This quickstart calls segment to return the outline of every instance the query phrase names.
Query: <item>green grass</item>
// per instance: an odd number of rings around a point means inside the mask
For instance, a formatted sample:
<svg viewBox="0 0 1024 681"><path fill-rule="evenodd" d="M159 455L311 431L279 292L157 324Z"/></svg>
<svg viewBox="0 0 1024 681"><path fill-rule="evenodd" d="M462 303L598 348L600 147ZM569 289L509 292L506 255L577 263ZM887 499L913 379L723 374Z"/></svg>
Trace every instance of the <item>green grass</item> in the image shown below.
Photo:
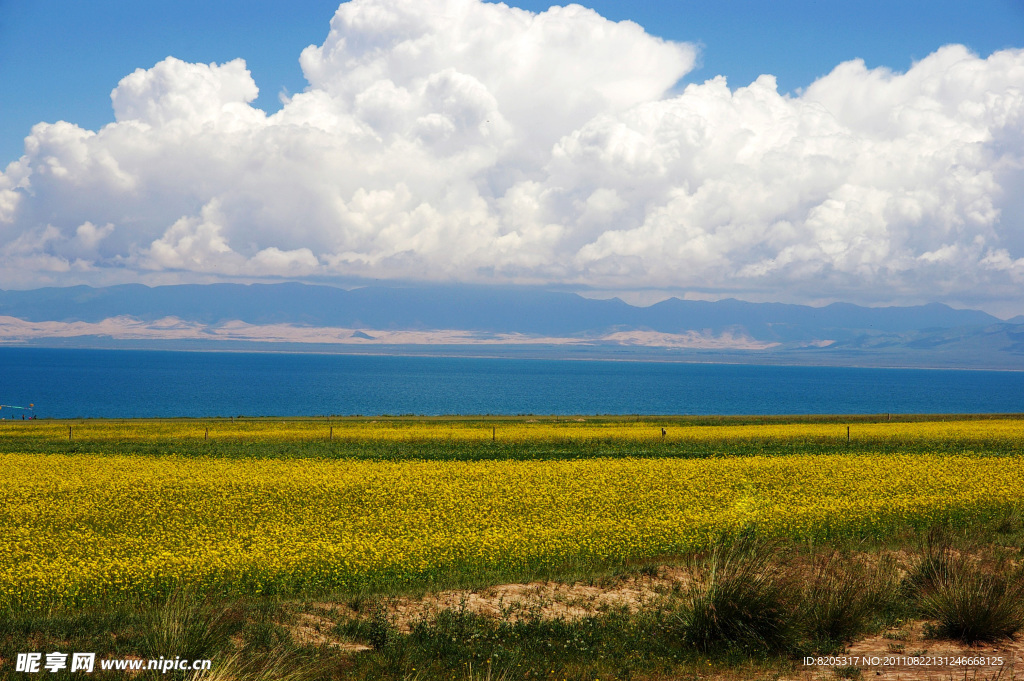
<svg viewBox="0 0 1024 681"><path fill-rule="evenodd" d="M1024 437L1017 441L971 437L943 440L875 438L856 430L856 424L937 421L972 421L1017 418L1021 415L881 415L833 416L641 416L586 416L588 424L638 422L675 432L689 427L715 425L827 424L852 425L854 435L849 443L840 428L835 437L820 437L803 441L781 440L768 436L759 439L723 438L705 442L672 440L629 443L614 439L574 439L570 430L563 436L528 442L502 441L501 424L514 422L563 423L575 420L567 417L373 417L344 417L247 419L243 422L291 422L323 425L319 435L312 432L303 439L288 439L274 442L240 439L203 439L207 428L212 432L241 422L227 419L177 419L126 421L97 419L36 422L41 425L58 423L72 427L75 436L70 440L61 435L49 438L37 438L18 421L0 430L3 451L26 453L74 453L116 455L208 457L241 459L260 458L351 459L381 461L420 460L451 461L515 460L559 460L604 457L657 458L701 458L735 456L782 456L798 454L925 453L994 456L1020 454ZM488 431L496 428L496 440L451 443L443 440L355 441L329 437L331 425L372 422L407 425L450 421ZM112 440L95 427L124 425L129 428L136 422L141 428L150 423L180 424L193 433L154 441Z"/></svg>
<svg viewBox="0 0 1024 681"><path fill-rule="evenodd" d="M6 438L4 448L21 453L41 453L161 456L209 457L238 459L269 458L351 459L377 461L425 460L442 461L533 460L566 460L596 458L703 458L749 456L785 456L801 454L910 454L920 453L989 456L1003 456L1019 453L1019 449L1003 442L993 443L979 442L935 444L862 441L856 444L811 442L784 443L740 441L736 442L696 443L671 442L649 446L597 441L545 443L464 443L455 448L445 442L353 443L298 442L275 444L235 442L198 443L194 442L124 444L110 447L109 443L81 441L64 445L45 442L20 442L15 438Z"/></svg>

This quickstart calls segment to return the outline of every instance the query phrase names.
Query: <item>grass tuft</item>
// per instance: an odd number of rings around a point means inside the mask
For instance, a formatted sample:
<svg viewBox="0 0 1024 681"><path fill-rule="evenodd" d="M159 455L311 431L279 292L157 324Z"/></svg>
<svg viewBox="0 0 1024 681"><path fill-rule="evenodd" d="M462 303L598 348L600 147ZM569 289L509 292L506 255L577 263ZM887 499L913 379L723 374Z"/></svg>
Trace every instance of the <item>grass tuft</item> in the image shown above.
<svg viewBox="0 0 1024 681"><path fill-rule="evenodd" d="M1012 636L1024 628L1024 586L1019 575L1007 571L1004 563L1000 562L995 565L981 565L969 556L951 556L944 564L945 570L921 597L921 608L924 614L936 621L935 632L937 636L957 639L967 643L992 641Z"/></svg>
<svg viewBox="0 0 1024 681"><path fill-rule="evenodd" d="M906 581L905 592L917 598L920 613L935 621L929 624L929 633L935 637L956 639L968 643L996 640L1014 635L1024 627L1024 581L1019 570L1015 570L1005 558L994 558L982 552L959 545L955 548L948 531L940 527L929 531L920 550L920 557L910 568Z"/></svg>
<svg viewBox="0 0 1024 681"><path fill-rule="evenodd" d="M899 584L895 565L892 560L881 557L871 565L851 560L838 552L833 551L815 557L811 573L806 577L801 596L801 620L813 647L820 650L834 650L866 631L877 616L899 600Z"/></svg>
<svg viewBox="0 0 1024 681"><path fill-rule="evenodd" d="M253 657L235 653L209 670L199 671L188 677L188 681L304 681L322 678L326 670L320 661L311 661L295 652L280 648L265 656Z"/></svg>
<svg viewBox="0 0 1024 681"><path fill-rule="evenodd" d="M791 648L796 640L792 603L795 586L774 560L777 545L745 536L724 540L706 554L684 598L685 606L678 616L683 642L702 652L724 652L738 649L750 654L783 652Z"/></svg>
<svg viewBox="0 0 1024 681"><path fill-rule="evenodd" d="M937 587L947 581L955 568L953 564L958 553L952 547L948 530L942 527L931 527L919 549L920 557L911 564L904 582L904 592L909 597L918 597L934 592Z"/></svg>
<svg viewBox="0 0 1024 681"><path fill-rule="evenodd" d="M149 618L147 629L142 639L144 653L152 658L169 655L192 659L209 659L230 645L229 637L239 629L242 625L240 614L229 608L206 605L198 596L177 590L169 596L163 607L153 610Z"/></svg>

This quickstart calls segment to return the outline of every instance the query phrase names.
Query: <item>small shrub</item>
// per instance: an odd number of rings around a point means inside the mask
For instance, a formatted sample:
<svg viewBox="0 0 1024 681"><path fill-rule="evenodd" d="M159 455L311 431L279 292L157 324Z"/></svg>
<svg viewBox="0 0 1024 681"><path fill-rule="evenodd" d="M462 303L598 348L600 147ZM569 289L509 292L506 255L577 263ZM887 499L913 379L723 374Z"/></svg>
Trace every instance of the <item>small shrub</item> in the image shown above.
<svg viewBox="0 0 1024 681"><path fill-rule="evenodd" d="M946 572L921 598L922 613L936 621L934 633L939 637L953 638L969 643L995 640L1014 635L1024 627L1024 586L1018 576L1007 575L1002 564L984 566L964 555L949 559Z"/></svg>
<svg viewBox="0 0 1024 681"><path fill-rule="evenodd" d="M917 597L920 614L936 621L926 624L925 635L934 638L953 638L967 642L990 641L1013 635L1024 627L1024 584L1019 573L1011 570L1005 560L994 560L974 552L952 548L946 534L940 529L932 529L922 546L920 559L910 567L906 583L908 593Z"/></svg>
<svg viewBox="0 0 1024 681"><path fill-rule="evenodd" d="M950 547L946 535L940 530L933 528L929 533L920 550L920 558L910 566L904 585L904 591L911 597L920 596L934 591L939 585L948 581L950 576L955 569L954 563L957 555Z"/></svg>
<svg viewBox="0 0 1024 681"><path fill-rule="evenodd" d="M247 650L270 650L287 643L290 639L288 632L282 627L272 622L264 621L249 622L242 631L242 636Z"/></svg>
<svg viewBox="0 0 1024 681"><path fill-rule="evenodd" d="M172 594L161 608L154 610L150 616L143 639L146 653L153 658L170 654L193 659L210 658L227 644L229 638L241 625L241 619L238 613L224 607L213 607L206 604L197 596L178 591Z"/></svg>
<svg viewBox="0 0 1024 681"><path fill-rule="evenodd" d="M739 649L747 653L781 652L790 648L795 640L793 621L793 585L773 559L776 545L746 537L721 542L706 557L684 598L684 608L678 616L683 642L702 652L718 650Z"/></svg>
<svg viewBox="0 0 1024 681"><path fill-rule="evenodd" d="M396 639L398 633L397 629L392 622L388 619L387 614L383 607L378 607L366 624L366 629L365 634L368 644L377 650L381 650L385 648Z"/></svg>
<svg viewBox="0 0 1024 681"><path fill-rule="evenodd" d="M868 628L872 619L898 598L895 564L881 557L873 566L844 559L836 551L817 558L803 588L802 595L801 619L808 635L816 647L827 649L835 648L859 635Z"/></svg>

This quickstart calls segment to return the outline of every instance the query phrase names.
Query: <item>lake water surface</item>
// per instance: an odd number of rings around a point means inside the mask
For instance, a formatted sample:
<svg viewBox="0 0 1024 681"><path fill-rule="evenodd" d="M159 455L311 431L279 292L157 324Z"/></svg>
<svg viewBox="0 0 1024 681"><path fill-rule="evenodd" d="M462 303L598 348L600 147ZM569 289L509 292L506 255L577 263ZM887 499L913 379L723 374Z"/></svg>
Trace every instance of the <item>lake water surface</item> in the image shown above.
<svg viewBox="0 0 1024 681"><path fill-rule="evenodd" d="M26 406L32 402L39 418L367 415L526 414L755 414L962 413L1024 412L1024 372L769 366L637 362L373 356L348 355L0 348L0 404ZM20 418L21 411L0 408L0 417Z"/></svg>

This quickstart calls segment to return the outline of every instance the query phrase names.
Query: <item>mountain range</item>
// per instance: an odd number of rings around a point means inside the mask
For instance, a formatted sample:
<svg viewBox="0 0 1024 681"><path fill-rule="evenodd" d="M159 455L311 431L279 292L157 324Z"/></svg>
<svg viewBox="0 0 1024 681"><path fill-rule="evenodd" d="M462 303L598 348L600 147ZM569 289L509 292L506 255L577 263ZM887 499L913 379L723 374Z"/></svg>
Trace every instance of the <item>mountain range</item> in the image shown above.
<svg viewBox="0 0 1024 681"><path fill-rule="evenodd" d="M461 285L373 286L351 290L302 283L181 285L150 287L134 284L98 288L83 286L0 292L0 344L315 351L603 357L778 363L1024 369L1024 317L1005 321L979 310L955 309L940 303L906 307L864 307L841 302L821 307L775 303L755 303L729 299L713 302L669 299L647 307L632 306L618 299L600 300L560 291Z"/></svg>

